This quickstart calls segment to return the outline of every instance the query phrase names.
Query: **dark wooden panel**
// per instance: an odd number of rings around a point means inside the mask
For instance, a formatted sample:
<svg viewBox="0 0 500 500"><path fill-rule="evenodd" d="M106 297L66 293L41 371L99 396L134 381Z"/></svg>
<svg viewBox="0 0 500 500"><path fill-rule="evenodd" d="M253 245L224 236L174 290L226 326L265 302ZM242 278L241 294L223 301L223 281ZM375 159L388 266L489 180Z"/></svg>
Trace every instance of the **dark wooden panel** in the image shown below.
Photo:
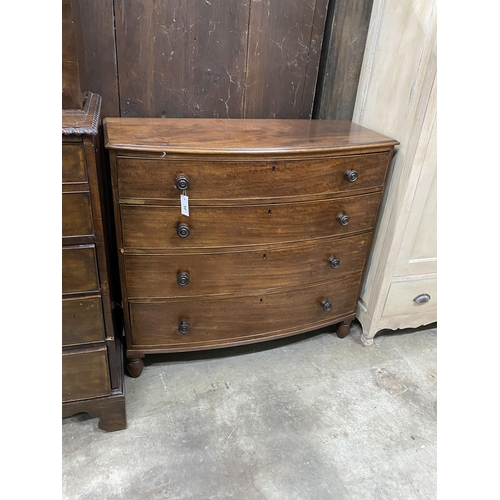
<svg viewBox="0 0 500 500"><path fill-rule="evenodd" d="M322 58L322 65L318 80L318 91L315 104L314 118L327 119L352 119L358 85L372 9L373 0L336 0L331 3L329 15L331 21L327 23Z"/></svg>
<svg viewBox="0 0 500 500"><path fill-rule="evenodd" d="M133 346L138 349L142 347L189 350L222 344L251 342L281 334L331 323L340 315L346 315L354 311L361 275L350 275L339 281L273 293L255 294L241 297L231 296L224 298L202 298L198 300L180 299L157 303L129 302ZM179 321L187 321L190 327L188 334L180 334L179 329ZM333 305L329 311L325 311L320 303L326 299Z"/></svg>
<svg viewBox="0 0 500 500"><path fill-rule="evenodd" d="M369 188L380 188L383 184L391 153L387 153L316 159L261 161L213 161L207 160L129 159L117 158L118 194L120 198L136 198L166 200L178 205L180 191L175 186L176 177L182 174L189 178L189 186L187 193L191 204L199 201L260 199L293 198L350 193ZM349 169L358 172L358 179L350 183L344 175Z"/></svg>
<svg viewBox="0 0 500 500"><path fill-rule="evenodd" d="M75 37L72 8L69 0L62 0L62 109L78 109L82 107L83 99L83 95L80 82L80 74Z"/></svg>
<svg viewBox="0 0 500 500"><path fill-rule="evenodd" d="M62 149L62 183L83 183L87 182L87 174L85 166L83 145L79 144L63 144Z"/></svg>
<svg viewBox="0 0 500 500"><path fill-rule="evenodd" d="M80 247L63 247L62 252L62 293L73 293L80 292L97 291L99 287L94 244Z"/></svg>
<svg viewBox="0 0 500 500"><path fill-rule="evenodd" d="M116 31L120 92L121 116L176 117L241 117L243 108L244 81L249 7L249 3L238 0L215 1L183 0L159 1L148 0L129 0L125 2L116 2Z"/></svg>
<svg viewBox="0 0 500 500"><path fill-rule="evenodd" d="M128 293L130 298L163 297L175 297L229 293L292 286L336 279L352 273L360 273L364 267L368 246L371 240L371 232L353 237L312 242L285 248L270 247L255 251L208 253L191 253L160 255L124 255L124 263ZM189 282L186 286L180 286L176 280L180 272L188 273ZM329 261L331 257L338 259L338 267L332 268Z"/></svg>
<svg viewBox="0 0 500 500"><path fill-rule="evenodd" d="M259 205L244 205L232 207L203 206L191 207L189 217L181 216L180 207L125 205L120 206L124 248L203 248L292 242L324 237L346 235L354 232L370 230L373 226L381 196L380 192L375 194L323 201ZM190 236L183 238L177 236L177 223L187 223L190 228ZM342 226L337 219L337 214L346 213L350 218L348 225Z"/></svg>
<svg viewBox="0 0 500 500"><path fill-rule="evenodd" d="M67 298L62 300L62 346L69 346L84 343L103 341L105 337L102 306L100 296L95 296L91 297Z"/></svg>
<svg viewBox="0 0 500 500"><path fill-rule="evenodd" d="M249 34L244 118L310 118L312 113L318 69L327 10L328 0L316 0L312 2L296 1L255 1L251 2L251 10Z"/></svg>
<svg viewBox="0 0 500 500"><path fill-rule="evenodd" d="M84 192L80 193L62 193L62 237L91 236L93 233L93 228L90 204L90 192Z"/></svg>
<svg viewBox="0 0 500 500"><path fill-rule="evenodd" d="M109 372L106 351L106 347L90 351L75 353L63 353L62 360L62 402L108 395L111 391L109 379Z"/></svg>
<svg viewBox="0 0 500 500"><path fill-rule="evenodd" d="M81 69L83 90L99 94L102 98L102 116L119 116L118 77L116 57L114 27L114 9L113 0L70 0L74 11L78 16L78 23L76 27L81 30L81 42L77 44L78 55Z"/></svg>

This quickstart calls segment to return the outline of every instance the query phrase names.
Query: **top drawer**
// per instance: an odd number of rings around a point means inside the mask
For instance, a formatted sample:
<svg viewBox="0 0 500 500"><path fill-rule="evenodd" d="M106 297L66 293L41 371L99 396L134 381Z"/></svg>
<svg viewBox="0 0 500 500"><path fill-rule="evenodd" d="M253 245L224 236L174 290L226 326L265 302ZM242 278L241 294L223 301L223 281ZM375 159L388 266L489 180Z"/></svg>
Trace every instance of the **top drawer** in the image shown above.
<svg viewBox="0 0 500 500"><path fill-rule="evenodd" d="M87 183L87 174L85 166L84 157L83 145L79 144L63 144L62 149L62 183Z"/></svg>
<svg viewBox="0 0 500 500"><path fill-rule="evenodd" d="M319 158L263 160L257 161L220 160L220 161L196 159L189 160L146 158L117 158L118 195L120 199L148 199L169 200L178 203L181 190L175 185L179 176L186 176L189 184L186 190L192 204L198 200L205 203L211 200L240 200L280 198L295 198L328 195L334 193L353 193L364 190L382 187L390 157L389 152L359 155Z"/></svg>

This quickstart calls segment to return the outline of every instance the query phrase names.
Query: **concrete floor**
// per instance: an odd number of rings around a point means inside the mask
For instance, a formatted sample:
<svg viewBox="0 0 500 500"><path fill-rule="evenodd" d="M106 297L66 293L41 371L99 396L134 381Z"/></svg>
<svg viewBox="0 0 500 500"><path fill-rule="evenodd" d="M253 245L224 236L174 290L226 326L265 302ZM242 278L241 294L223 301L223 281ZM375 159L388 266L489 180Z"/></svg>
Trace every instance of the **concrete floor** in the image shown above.
<svg viewBox="0 0 500 500"><path fill-rule="evenodd" d="M237 348L178 355L148 356L143 374L137 379L125 378L125 386L128 429L107 434L97 428L97 421L82 414L63 419L62 455L63 499L199 500L218 499L253 500L363 500L436 499L436 441L436 356L437 326L377 335L371 348L360 343L360 326L355 323L348 338L339 339L327 329L287 339Z"/></svg>

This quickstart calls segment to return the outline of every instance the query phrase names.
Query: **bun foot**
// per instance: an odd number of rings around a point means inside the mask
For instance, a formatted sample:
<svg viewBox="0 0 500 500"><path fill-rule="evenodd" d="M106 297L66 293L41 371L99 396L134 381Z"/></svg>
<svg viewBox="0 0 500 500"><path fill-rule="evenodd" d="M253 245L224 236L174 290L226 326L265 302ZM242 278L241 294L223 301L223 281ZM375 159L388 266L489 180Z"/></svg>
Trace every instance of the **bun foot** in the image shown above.
<svg viewBox="0 0 500 500"><path fill-rule="evenodd" d="M144 362L143 358L130 358L128 359L127 360L127 369L128 373L132 378L136 378L140 376L143 370L144 366Z"/></svg>
<svg viewBox="0 0 500 500"><path fill-rule="evenodd" d="M342 322L337 326L336 333L339 338L344 338L349 334L350 330L351 322Z"/></svg>

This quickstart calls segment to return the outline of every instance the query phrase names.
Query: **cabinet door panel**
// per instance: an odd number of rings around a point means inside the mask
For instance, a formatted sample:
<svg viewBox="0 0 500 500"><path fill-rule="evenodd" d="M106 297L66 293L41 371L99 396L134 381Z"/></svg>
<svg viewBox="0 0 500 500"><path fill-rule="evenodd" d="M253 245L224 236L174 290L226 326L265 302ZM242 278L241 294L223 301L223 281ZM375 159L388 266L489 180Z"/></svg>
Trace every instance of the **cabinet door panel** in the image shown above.
<svg viewBox="0 0 500 500"><path fill-rule="evenodd" d="M395 276L437 273L437 171L436 144L437 138L435 114L431 116L427 115L424 121L424 129L416 151L415 162L422 165L421 169L415 168L420 173L414 195L411 201L411 206L394 273ZM428 124L429 119L434 119L432 124Z"/></svg>

